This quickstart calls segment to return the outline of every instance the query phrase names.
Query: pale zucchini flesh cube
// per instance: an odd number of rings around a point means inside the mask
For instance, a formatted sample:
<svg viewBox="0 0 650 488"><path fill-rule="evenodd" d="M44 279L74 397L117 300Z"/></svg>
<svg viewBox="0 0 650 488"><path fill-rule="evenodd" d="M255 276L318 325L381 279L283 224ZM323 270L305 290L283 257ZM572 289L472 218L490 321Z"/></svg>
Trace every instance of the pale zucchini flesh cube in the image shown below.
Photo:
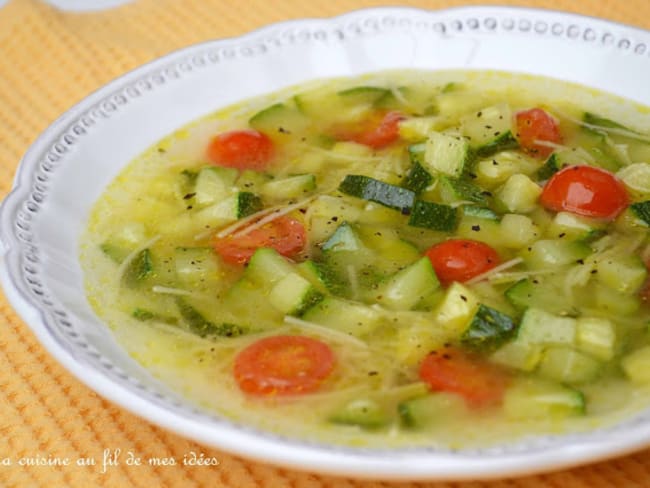
<svg viewBox="0 0 650 488"><path fill-rule="evenodd" d="M535 182L525 175L517 173L509 177L502 187L497 190L496 197L509 213L527 213L533 211L537 206L537 201L542 192L542 188Z"/></svg>
<svg viewBox="0 0 650 488"><path fill-rule="evenodd" d="M575 342L577 323L575 318L569 317L561 317L547 312L543 310L531 307L526 310L522 318L516 340L536 344L573 345Z"/></svg>
<svg viewBox="0 0 650 488"><path fill-rule="evenodd" d="M539 228L528 216L517 214L505 214L500 220L501 245L513 249L519 249L535 241L539 236L541 232Z"/></svg>
<svg viewBox="0 0 650 488"><path fill-rule="evenodd" d="M507 390L504 397L503 408L506 415L512 419L557 418L585 415L586 407L584 395L579 391L555 382L529 378L531 379L521 380Z"/></svg>
<svg viewBox="0 0 650 488"><path fill-rule="evenodd" d="M617 336L614 324L608 319L597 317L578 317L576 324L576 344L578 349L599 359L605 361L612 359L615 354Z"/></svg>
<svg viewBox="0 0 650 488"><path fill-rule="evenodd" d="M441 173L448 176L455 177L461 176L465 168L466 162L469 156L469 146L466 140L461 137L435 132L431 132L426 142L424 158L423 162L428 170L433 174Z"/></svg>
<svg viewBox="0 0 650 488"><path fill-rule="evenodd" d="M591 382L597 376L601 368L601 364L598 360L571 347L563 346L555 346L553 347L548 347L544 352L537 371L543 377L563 383L571 384Z"/></svg>
<svg viewBox="0 0 650 488"><path fill-rule="evenodd" d="M381 324L382 316L380 312L367 305L329 296L308 310L303 316L304 320L337 330L358 337L363 336L373 331Z"/></svg>
<svg viewBox="0 0 650 488"><path fill-rule="evenodd" d="M450 333L451 337L457 338L461 336L468 326L479 305L479 299L473 292L463 285L455 281L448 287L440 305L435 309L434 316L435 322Z"/></svg>
<svg viewBox="0 0 650 488"><path fill-rule="evenodd" d="M645 346L626 355L621 361L622 368L626 376L633 382L637 384L646 384L650 383L650 346Z"/></svg>
<svg viewBox="0 0 650 488"><path fill-rule="evenodd" d="M423 257L411 265L399 271L391 277L377 289L375 295L377 302L393 310L408 310L414 307L418 303L434 292L439 286L439 282L430 261L427 257Z"/></svg>

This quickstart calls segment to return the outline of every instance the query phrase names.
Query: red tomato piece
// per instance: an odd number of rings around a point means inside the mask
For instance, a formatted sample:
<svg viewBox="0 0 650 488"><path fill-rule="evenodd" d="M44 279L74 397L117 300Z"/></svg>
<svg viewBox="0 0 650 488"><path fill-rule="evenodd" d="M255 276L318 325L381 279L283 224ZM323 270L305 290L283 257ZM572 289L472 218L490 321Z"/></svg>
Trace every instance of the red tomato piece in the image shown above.
<svg viewBox="0 0 650 488"><path fill-rule="evenodd" d="M475 408L500 404L509 380L509 375L502 369L478 357L473 356L457 348L451 347L446 347L438 351L433 351L426 356L420 365L419 374L420 379L426 383L431 390L453 393L462 396L468 405Z"/></svg>
<svg viewBox="0 0 650 488"><path fill-rule="evenodd" d="M326 344L318 340L302 336L281 335L264 338L248 346L236 356L234 364L234 377L240 389L246 393L259 396L278 395L293 395L309 393L317 390L334 369L335 357L330 347Z"/></svg>
<svg viewBox="0 0 650 488"><path fill-rule="evenodd" d="M265 224L242 235L234 237L230 235L216 240L213 244L215 251L221 256L223 260L232 264L244 264L248 262L257 249L264 247L272 248L285 257L294 257L304 249L306 242L306 231L302 223L297 220L285 216L281 216Z"/></svg>
<svg viewBox="0 0 650 488"><path fill-rule="evenodd" d="M242 170L248 169L255 170L260 170L265 168L272 158L274 154L274 147L273 143L269 137L262 133L254 130L235 130L219 134L212 139L207 149L207 158L216 165L234 168Z"/></svg>
<svg viewBox="0 0 650 488"><path fill-rule="evenodd" d="M560 143L562 140L558 125L554 118L540 108L534 108L516 113L516 129L518 142L526 152L536 157L545 158L553 151L552 147L537 143L539 141L545 141L553 143Z"/></svg>
<svg viewBox="0 0 650 488"><path fill-rule="evenodd" d="M399 122L405 118L404 114L394 111L373 118L368 122L368 126L359 132L355 132L347 136L343 136L344 139L350 140L370 147L374 149L381 149L390 145L399 139Z"/></svg>
<svg viewBox="0 0 650 488"><path fill-rule="evenodd" d="M613 174L603 169L591 166L579 165L567 167L554 174L546 184L541 194L540 201L545 208L555 211L567 211L580 215L608 220L612 220L622 212L629 204L629 199L627 191L623 183Z"/></svg>
<svg viewBox="0 0 650 488"><path fill-rule="evenodd" d="M435 245L428 249L425 254L430 260L440 282L445 286L455 281L460 282L466 281L485 272L499 264L500 258L497 252L491 247L483 242L465 239L451 239Z"/></svg>

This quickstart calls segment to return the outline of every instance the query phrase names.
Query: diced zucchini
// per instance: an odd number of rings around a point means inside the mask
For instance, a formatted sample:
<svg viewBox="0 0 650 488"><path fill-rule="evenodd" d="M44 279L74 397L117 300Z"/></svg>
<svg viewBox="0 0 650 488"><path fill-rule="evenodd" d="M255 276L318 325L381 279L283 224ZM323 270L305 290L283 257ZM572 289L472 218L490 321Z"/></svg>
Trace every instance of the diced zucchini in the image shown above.
<svg viewBox="0 0 650 488"><path fill-rule="evenodd" d="M178 247L174 252L174 263L177 278L182 282L188 284L197 284L220 277L221 268L219 261L212 248L196 248Z"/></svg>
<svg viewBox="0 0 650 488"><path fill-rule="evenodd" d="M434 320L438 323L440 327L448 331L456 338L460 337L466 330L479 305L479 299L474 293L460 283L453 282L447 289L441 303L436 309L434 313Z"/></svg>
<svg viewBox="0 0 650 488"><path fill-rule="evenodd" d="M338 96L343 98L346 104L368 104L372 105L390 93L389 89L383 87L371 86L358 86L342 90L336 93Z"/></svg>
<svg viewBox="0 0 650 488"><path fill-rule="evenodd" d="M650 226L650 200L647 201L637 202L630 205L630 210L639 218L644 222Z"/></svg>
<svg viewBox="0 0 650 488"><path fill-rule="evenodd" d="M621 363L622 368L626 376L633 382L639 384L645 384L650 383L650 346L644 346L628 354L622 358Z"/></svg>
<svg viewBox="0 0 650 488"><path fill-rule="evenodd" d="M620 292L609 287L596 282L590 297L593 301L596 308L606 313L615 315L630 315L636 312L639 308L641 304L638 296Z"/></svg>
<svg viewBox="0 0 650 488"><path fill-rule="evenodd" d="M574 263L587 257L592 253L592 248L587 244L581 241L574 241L563 239L551 239L549 240L540 240L536 241L530 246L522 251L521 255L529 266L536 269L562 266Z"/></svg>
<svg viewBox="0 0 650 488"><path fill-rule="evenodd" d="M557 154L553 152L548 158L540 169L536 172L537 179L542 181L547 180L562 168L562 164Z"/></svg>
<svg viewBox="0 0 650 488"><path fill-rule="evenodd" d="M245 330L237 324L227 323L216 324L207 319L201 312L186 299L178 297L176 301L180 315L186 323L190 331L202 337L213 335L229 337L235 337L244 334Z"/></svg>
<svg viewBox="0 0 650 488"><path fill-rule="evenodd" d="M390 420L390 416L382 405L374 399L368 398L360 398L351 401L329 416L329 421L336 424L351 425L358 426L367 429L373 429L385 426Z"/></svg>
<svg viewBox="0 0 650 488"><path fill-rule="evenodd" d="M102 252L113 261L119 264L135 249L147 240L147 235L145 225L139 222L132 222L124 225L111 235L109 239L100 245Z"/></svg>
<svg viewBox="0 0 650 488"><path fill-rule="evenodd" d="M612 359L615 354L616 341L617 339L615 326L610 320L598 317L578 317L576 325L576 345L578 349L598 359L605 361Z"/></svg>
<svg viewBox="0 0 650 488"><path fill-rule="evenodd" d="M250 330L261 331L275 329L283 322L283 314L270 304L268 300L269 291L277 280L272 283L259 283L251 281L247 275L248 268L243 277L234 283L220 302L208 304L211 308L218 307L219 315L229 317L230 321L238 323ZM274 268L270 265L269 270Z"/></svg>
<svg viewBox="0 0 650 488"><path fill-rule="evenodd" d="M222 201L233 193L233 187L238 175L238 170L230 168L211 166L202 168L197 175L194 187L194 203L202 207Z"/></svg>
<svg viewBox="0 0 650 488"><path fill-rule="evenodd" d="M398 186L383 182L367 176L359 175L347 175L341 183L338 189L343 193L366 200L375 202L390 208L396 209L404 214L409 214L413 207L415 200L415 192Z"/></svg>
<svg viewBox="0 0 650 488"><path fill-rule="evenodd" d="M349 222L342 222L337 228L335 232L331 235L329 239L322 244L321 249L325 252L331 251L335 252L346 251L358 252L364 250L365 246L357 232Z"/></svg>
<svg viewBox="0 0 650 488"><path fill-rule="evenodd" d="M634 132L634 131L619 123L610 119L606 118L590 112L584 112L582 120L588 124L605 128L617 128L626 130L630 132Z"/></svg>
<svg viewBox="0 0 650 488"><path fill-rule="evenodd" d="M419 317L412 320L410 324L401 324L397 331L395 354L397 359L404 364L408 366L413 366L418 365L429 352L443 347L451 339L457 337L457 334L451 334L439 327L432 321L423 317Z"/></svg>
<svg viewBox="0 0 650 488"><path fill-rule="evenodd" d="M530 212L536 208L538 199L542 192L542 188L527 176L519 173L510 176L503 186L497 190L496 197L507 211L514 213L526 213Z"/></svg>
<svg viewBox="0 0 650 488"><path fill-rule="evenodd" d="M474 166L473 172L476 176L476 183L481 186L486 188L491 189L505 182L514 174L523 174L529 176L533 175L537 170L540 162L518 151L513 151L509 150L500 152L489 158L479 160Z"/></svg>
<svg viewBox="0 0 650 488"><path fill-rule="evenodd" d="M515 249L519 249L535 241L539 236L541 232L538 227L528 216L517 214L505 214L501 219L500 223L501 237L501 245L508 248Z"/></svg>
<svg viewBox="0 0 650 488"><path fill-rule="evenodd" d="M324 295L319 291L306 279L297 273L290 273L281 279L272 287L268 297L269 303L284 314L296 316L300 316L307 310L323 299Z"/></svg>
<svg viewBox="0 0 650 488"><path fill-rule="evenodd" d="M576 310L561 291L561 288L551 280L548 280L543 277L529 278L520 280L509 287L505 292L505 296L510 303L519 311L523 311L530 307L537 307L545 310L553 314L562 316L575 314Z"/></svg>
<svg viewBox="0 0 650 488"><path fill-rule="evenodd" d="M125 286L130 287L134 287L140 284L154 273L152 254L150 249L147 248L140 251L134 256L130 260L126 265L121 276L121 283Z"/></svg>
<svg viewBox="0 0 650 488"><path fill-rule="evenodd" d="M399 271L390 277L378 287L374 294L376 301L390 309L397 310L408 310L412 308L435 291L439 286L439 282L430 261L427 257L423 257L411 265Z"/></svg>
<svg viewBox="0 0 650 488"><path fill-rule="evenodd" d="M565 212L561 211L555 215L551 223L546 230L546 234L551 238L576 239L588 239L592 233L603 228L604 226L603 222L595 219L579 216L570 212Z"/></svg>
<svg viewBox="0 0 650 488"><path fill-rule="evenodd" d="M239 192L221 201L215 203L200 210L192 216L193 224L197 229L215 228L255 213L262 209L262 202L258 196L249 192Z"/></svg>
<svg viewBox="0 0 650 488"><path fill-rule="evenodd" d="M426 143L423 164L426 170L432 174L441 174L457 178L461 176L472 157L470 152L469 145L463 137L436 132L429 133Z"/></svg>
<svg viewBox="0 0 650 488"><path fill-rule="evenodd" d="M486 194L483 190L466 179L458 178L453 178L442 175L438 177L438 191L441 199L444 203L471 202L481 206L488 206L488 201Z"/></svg>
<svg viewBox="0 0 650 488"><path fill-rule="evenodd" d="M633 196L640 198L648 198L650 195L650 163L642 162L628 165L617 172L616 175L622 181Z"/></svg>
<svg viewBox="0 0 650 488"><path fill-rule="evenodd" d="M360 207L351 203L349 198L345 197L334 197L326 195L322 195L315 199L309 208L309 237L312 242L320 242L332 235L341 223L346 222L354 222L358 220L362 211Z"/></svg>
<svg viewBox="0 0 650 488"><path fill-rule="evenodd" d="M329 296L308 310L303 316L304 320L328 327L358 337L363 336L371 332L379 326L382 320L382 316L380 312L367 305Z"/></svg>
<svg viewBox="0 0 650 488"><path fill-rule="evenodd" d="M564 383L573 384L584 383L592 380L599 374L601 367L601 363L597 360L586 354L576 350L572 347L564 346L554 346L546 348L538 367L538 371L541 376L549 379Z"/></svg>
<svg viewBox="0 0 650 488"><path fill-rule="evenodd" d="M456 235L459 237L480 241L495 247L502 247L501 227L498 220L488 219L464 215L461 219L456 230Z"/></svg>
<svg viewBox="0 0 650 488"><path fill-rule="evenodd" d="M458 220L457 215L457 209L451 206L419 200L415 202L407 225L435 230L451 232L456 228Z"/></svg>
<svg viewBox="0 0 650 488"><path fill-rule="evenodd" d="M534 344L515 339L505 344L498 349L490 356L490 360L496 363L512 368L527 372L533 371L538 365L541 360L544 346L540 344Z"/></svg>
<svg viewBox="0 0 650 488"><path fill-rule="evenodd" d="M494 211L489 208L475 205L462 205L462 213L464 217L474 217L480 219L485 219L489 220L498 221L499 217Z"/></svg>
<svg viewBox="0 0 650 488"><path fill-rule="evenodd" d="M296 265L296 270L306 279L319 291L322 293L326 293L331 284L329 282L330 279L324 271L321 265L311 260L307 260Z"/></svg>
<svg viewBox="0 0 650 488"><path fill-rule="evenodd" d="M262 110L251 117L248 124L253 128L270 136L275 138L296 133L303 133L310 124L310 120L290 101L283 103L277 103L269 107Z"/></svg>
<svg viewBox="0 0 650 488"><path fill-rule="evenodd" d="M609 287L622 293L631 294L635 293L644 283L648 275L646 267L640 257L636 255L619 255L615 256L608 256L597 260L596 268L598 280Z"/></svg>
<svg viewBox="0 0 650 488"><path fill-rule="evenodd" d="M561 317L547 312L538 308L531 307L527 309L522 318L516 340L527 343L551 345L573 345L576 341L576 332L577 326L575 318L567 317Z"/></svg>
<svg viewBox="0 0 650 488"><path fill-rule="evenodd" d="M269 290L278 282L288 275L294 273L294 266L274 249L270 248L260 248L252 255L245 272L245 277L253 283L265 289Z"/></svg>
<svg viewBox="0 0 650 488"><path fill-rule="evenodd" d="M529 378L519 381L507 390L504 397L503 408L507 416L514 419L555 418L584 415L586 411L586 404L584 395L579 391L561 384L549 381Z"/></svg>
<svg viewBox="0 0 650 488"><path fill-rule="evenodd" d="M287 200L289 199L303 197L313 191L316 187L316 177L312 174L303 174L266 182L260 189L261 195L269 199L278 200Z"/></svg>
<svg viewBox="0 0 650 488"><path fill-rule="evenodd" d="M467 115L462 118L461 123L462 132L471 142L473 146L478 147L490 142L504 133L512 130L512 116L510 108L507 104L503 103L498 105L487 107Z"/></svg>
<svg viewBox="0 0 650 488"><path fill-rule="evenodd" d="M441 118L434 115L429 116L415 117L410 117L400 122L399 127L399 131L400 137L408 141L418 142L426 139L430 133L439 130L441 127Z"/></svg>
<svg viewBox="0 0 650 488"><path fill-rule="evenodd" d="M403 186L418 195L428 188L433 183L434 179L428 170L423 165L426 144L420 143L421 144L411 145L408 150L411 164L411 168L404 181Z"/></svg>
<svg viewBox="0 0 650 488"><path fill-rule="evenodd" d="M462 343L479 350L490 350L497 347L510 338L516 330L516 325L513 319L509 316L497 310L480 303L479 306L469 324L467 328L461 336Z"/></svg>
<svg viewBox="0 0 650 488"><path fill-rule="evenodd" d="M405 401L398 404L398 412L400 419L402 425L410 429L422 429L436 423L445 422L451 417L466 411L466 406L464 401L461 396L449 393L434 393Z"/></svg>

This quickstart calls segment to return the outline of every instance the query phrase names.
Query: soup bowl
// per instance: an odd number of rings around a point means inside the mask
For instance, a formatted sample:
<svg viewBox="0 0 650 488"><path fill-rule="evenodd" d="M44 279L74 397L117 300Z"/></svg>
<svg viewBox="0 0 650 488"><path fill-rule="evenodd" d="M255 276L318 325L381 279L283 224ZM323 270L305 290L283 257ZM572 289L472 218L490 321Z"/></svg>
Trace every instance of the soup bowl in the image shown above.
<svg viewBox="0 0 650 488"><path fill-rule="evenodd" d="M0 208L2 264L0 274L5 293L19 315L30 326L46 349L68 370L95 391L124 408L156 424L194 440L250 458L297 469L359 477L402 480L491 478L543 471L597 460L642 448L650 443L650 409L612 425L581 433L529 437L511 443L471 449L409 448L354 448L296 439L259 430L202 409L152 376L122 348L88 302L84 289L84 273L79 260L79 238L86 225L91 207L112 179L136 156L174 130L210 112L242 100L311 80L356 75L390 69L487 69L540 75L569 81L617 95L640 104L650 105L647 81L650 77L650 32L601 20L552 11L488 7L470 7L436 11L396 8L365 9L331 19L308 19L272 25L238 38L206 42L170 54L141 67L104 86L62 115L30 147L20 164L13 189Z"/></svg>

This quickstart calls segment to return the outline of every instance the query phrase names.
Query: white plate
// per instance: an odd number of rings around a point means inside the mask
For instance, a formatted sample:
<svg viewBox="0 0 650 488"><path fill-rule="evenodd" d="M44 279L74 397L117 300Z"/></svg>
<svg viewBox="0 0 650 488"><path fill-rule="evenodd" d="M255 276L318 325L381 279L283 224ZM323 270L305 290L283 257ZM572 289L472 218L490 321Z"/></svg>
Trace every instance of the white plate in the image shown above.
<svg viewBox="0 0 650 488"><path fill-rule="evenodd" d="M13 190L0 208L0 232L4 257L0 277L9 300L46 347L72 373L108 399L157 424L202 443L256 459L299 469L379 479L458 479L500 477L560 468L620 454L646 446L650 441L650 410L611 428L583 434L538 438L512 445L455 452L423 448L384 450L343 448L292 440L241 426L195 408L157 382L126 355L88 305L82 289L82 273L77 256L78 239L91 206L107 183L136 155L168 133L194 119L229 103L315 78L357 74L392 68L441 68L498 69L546 75L588 85L650 105L650 33L601 20L548 11L506 8L473 7L438 11L392 8L357 11L334 19L294 21L270 26L239 38L209 42L178 51L146 65L110 83L65 113L38 138L21 162Z"/></svg>

